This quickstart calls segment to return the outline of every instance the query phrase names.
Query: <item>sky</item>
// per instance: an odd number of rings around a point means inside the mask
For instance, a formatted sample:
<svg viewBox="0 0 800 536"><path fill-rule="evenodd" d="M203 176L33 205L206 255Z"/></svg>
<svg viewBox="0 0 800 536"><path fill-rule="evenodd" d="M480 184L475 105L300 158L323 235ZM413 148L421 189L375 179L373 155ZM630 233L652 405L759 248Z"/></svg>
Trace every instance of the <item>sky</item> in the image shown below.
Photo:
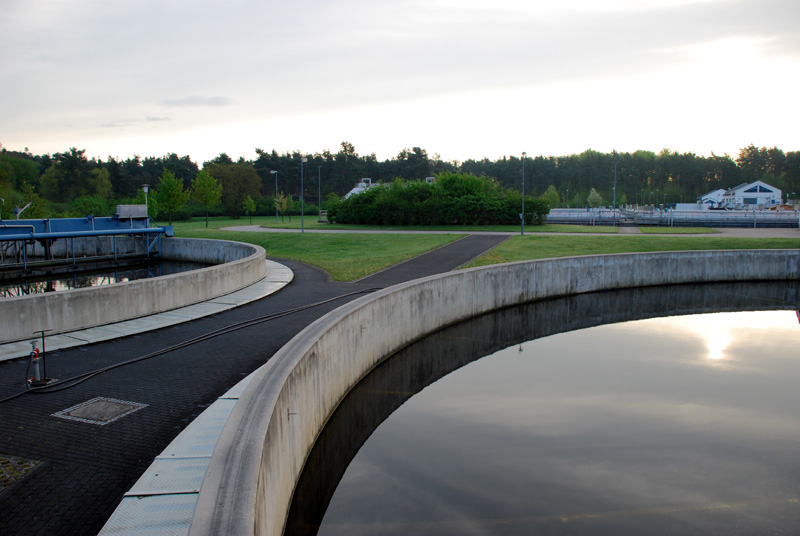
<svg viewBox="0 0 800 536"><path fill-rule="evenodd" d="M417 0L169 0L0 0L0 142L4 148L49 155L75 147L98 159L177 155L202 163L224 152L233 158L256 159L255 149L310 153L337 152L346 140L362 155L375 154L379 160L394 158L405 148L420 147L446 161L527 155L563 156L591 149L603 152L672 151L736 156L748 144L800 151L800 31L800 3L795 0Z"/></svg>

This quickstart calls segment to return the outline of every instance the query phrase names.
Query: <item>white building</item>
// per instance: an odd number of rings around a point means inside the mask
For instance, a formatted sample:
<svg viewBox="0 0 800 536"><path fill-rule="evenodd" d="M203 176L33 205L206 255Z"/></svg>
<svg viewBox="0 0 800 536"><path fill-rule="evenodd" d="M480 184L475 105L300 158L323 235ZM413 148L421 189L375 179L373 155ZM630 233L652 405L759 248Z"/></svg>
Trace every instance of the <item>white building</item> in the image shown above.
<svg viewBox="0 0 800 536"><path fill-rule="evenodd" d="M701 196L697 199L697 203L701 209L706 210L710 208L718 207L722 204L723 198L726 192L726 189L718 189Z"/></svg>
<svg viewBox="0 0 800 536"><path fill-rule="evenodd" d="M782 191L761 181L756 181L751 183L745 183L727 190L719 189L708 193L698 198L698 204L702 209L719 208L746 210L766 209L782 203Z"/></svg>
<svg viewBox="0 0 800 536"><path fill-rule="evenodd" d="M782 191L761 181L755 181L755 182L743 184L728 190L723 197L723 206L732 209L748 209L752 210L768 208L782 203Z"/></svg>
<svg viewBox="0 0 800 536"><path fill-rule="evenodd" d="M352 189L345 195L345 200L352 196L363 192L372 187L371 178L362 178L360 182Z"/></svg>

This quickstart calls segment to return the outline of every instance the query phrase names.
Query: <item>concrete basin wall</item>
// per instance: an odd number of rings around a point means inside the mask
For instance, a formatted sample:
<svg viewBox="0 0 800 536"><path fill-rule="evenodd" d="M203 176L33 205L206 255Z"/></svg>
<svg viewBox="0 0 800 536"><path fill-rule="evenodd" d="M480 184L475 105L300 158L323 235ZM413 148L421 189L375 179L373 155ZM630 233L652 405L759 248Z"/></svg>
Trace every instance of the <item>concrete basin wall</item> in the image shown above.
<svg viewBox="0 0 800 536"><path fill-rule="evenodd" d="M319 432L346 393L377 364L416 339L448 325L492 310L535 300L595 291L645 286L724 281L791 280L800 279L800 250L764 250L648 253L579 257L522 262L471 269L424 278L386 289L343 306L306 328L270 359L255 375L233 410L215 449L199 495L190 535L282 535L291 497L307 456Z"/></svg>
<svg viewBox="0 0 800 536"><path fill-rule="evenodd" d="M125 282L117 284L0 300L0 343L29 339L36 330L51 330L48 334L55 334L108 324L170 310L204 301L236 291L264 278L266 274L265 250L259 246L228 241L180 238L163 238L161 246L162 258L169 260L187 260L216 264L206 268L149 279Z"/></svg>

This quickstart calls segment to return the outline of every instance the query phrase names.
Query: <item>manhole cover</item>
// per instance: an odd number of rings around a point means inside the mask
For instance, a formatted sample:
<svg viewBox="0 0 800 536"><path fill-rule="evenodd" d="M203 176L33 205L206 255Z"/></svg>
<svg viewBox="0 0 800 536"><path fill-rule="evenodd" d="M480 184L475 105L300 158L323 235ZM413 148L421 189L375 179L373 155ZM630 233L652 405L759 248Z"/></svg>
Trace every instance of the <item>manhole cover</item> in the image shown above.
<svg viewBox="0 0 800 536"><path fill-rule="evenodd" d="M58 412L52 415L55 417L98 425L105 425L141 409L148 406L145 404L100 397L96 398Z"/></svg>
<svg viewBox="0 0 800 536"><path fill-rule="evenodd" d="M0 455L0 493L11 486L16 482L20 480L41 462L37 460L32 460L14 456L8 456Z"/></svg>

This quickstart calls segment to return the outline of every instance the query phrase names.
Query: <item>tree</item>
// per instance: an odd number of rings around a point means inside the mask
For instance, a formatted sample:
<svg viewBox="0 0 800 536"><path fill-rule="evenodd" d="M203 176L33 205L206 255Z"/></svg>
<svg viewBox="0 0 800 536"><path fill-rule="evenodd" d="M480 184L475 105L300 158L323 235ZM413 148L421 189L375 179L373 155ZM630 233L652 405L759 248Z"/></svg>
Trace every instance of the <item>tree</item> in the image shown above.
<svg viewBox="0 0 800 536"><path fill-rule="evenodd" d="M39 184L40 171L40 167L38 163L34 161L32 156L27 153L19 153L19 155L12 155L4 151L0 153L0 188L6 187L21 191L24 184L29 184L35 187Z"/></svg>
<svg viewBox="0 0 800 536"><path fill-rule="evenodd" d="M550 185L540 197L544 201L548 203L551 208L557 207L561 201L561 196L557 191L554 185Z"/></svg>
<svg viewBox="0 0 800 536"><path fill-rule="evenodd" d="M113 199L113 187L110 178L110 174L107 168L98 168L91 171L86 190L88 195L92 195L107 200Z"/></svg>
<svg viewBox="0 0 800 536"><path fill-rule="evenodd" d="M62 186L64 182L64 172L58 168L55 164L50 165L40 177L40 189L44 197L50 200L58 202L66 201L65 190Z"/></svg>
<svg viewBox="0 0 800 536"><path fill-rule="evenodd" d="M209 164L203 168L219 181L222 186L222 192L221 201L228 214L234 218L239 218L243 213L243 202L248 195L257 200L261 198L261 180L253 165L245 162L239 162L234 164L218 163ZM222 159L222 154L218 159Z"/></svg>
<svg viewBox="0 0 800 536"><path fill-rule="evenodd" d="M541 198L532 198L526 197L525 210L525 223L531 225L543 225L550 211L550 207L549 202Z"/></svg>
<svg viewBox="0 0 800 536"><path fill-rule="evenodd" d="M38 218L43 218L47 216L47 209L45 201L41 199L39 195L35 193L33 186L28 184L23 184L22 191L22 208L30 204L24 217L33 219Z"/></svg>
<svg viewBox="0 0 800 536"><path fill-rule="evenodd" d="M176 178L173 172L164 169L159 182L155 195L157 201L159 206L168 216L169 225L172 225L172 217L174 213L181 209L186 202L190 198L190 193L184 189L182 181Z"/></svg>
<svg viewBox="0 0 800 536"><path fill-rule="evenodd" d="M252 224L252 215L256 210L256 206L255 202L249 194L245 199L243 203L243 209L245 214L249 216L250 224Z"/></svg>
<svg viewBox="0 0 800 536"><path fill-rule="evenodd" d="M587 203L590 207L595 208L601 206L603 202L602 196L594 189L596 188L591 188L590 192L587 198Z"/></svg>
<svg viewBox="0 0 800 536"><path fill-rule="evenodd" d="M222 185L205 169L200 171L196 177L192 181L191 197L197 202L205 206L206 220L206 227L208 227L208 219L209 209L214 207L220 204L222 193Z"/></svg>
<svg viewBox="0 0 800 536"><path fill-rule="evenodd" d="M84 217L88 215L101 216L110 216L113 211L108 200L98 195L86 195L77 198L70 203L68 213L69 217Z"/></svg>
<svg viewBox="0 0 800 536"><path fill-rule="evenodd" d="M72 147L70 151L53 155L54 162L41 178L41 190L44 197L51 200L59 202L69 201L78 197L86 191L86 186L90 179L91 166L85 155L85 150L78 150Z"/></svg>
<svg viewBox="0 0 800 536"><path fill-rule="evenodd" d="M287 196L281 191L276 198L275 202L278 210L281 216L281 222L283 222L286 213L291 203L291 199ZM291 222L291 216L290 219Z"/></svg>
<svg viewBox="0 0 800 536"><path fill-rule="evenodd" d="M403 149L398 155L396 160L397 164L397 168L396 175L408 179L423 179L431 175L431 166L426 151L418 147L413 147L413 149Z"/></svg>

